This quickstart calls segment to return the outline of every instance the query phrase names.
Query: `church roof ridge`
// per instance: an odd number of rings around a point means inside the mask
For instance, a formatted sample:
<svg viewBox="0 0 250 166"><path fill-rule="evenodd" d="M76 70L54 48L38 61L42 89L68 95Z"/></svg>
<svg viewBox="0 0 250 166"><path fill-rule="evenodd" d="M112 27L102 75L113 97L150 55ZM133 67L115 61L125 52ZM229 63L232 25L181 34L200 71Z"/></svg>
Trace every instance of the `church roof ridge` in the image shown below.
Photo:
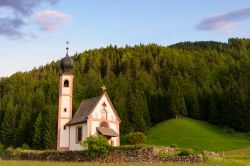
<svg viewBox="0 0 250 166"><path fill-rule="evenodd" d="M95 107L100 99L103 95L104 94L94 97L82 100L79 107L76 112L75 115L74 115L72 120L67 123L67 125L72 125L80 123L87 121L87 118L92 111Z"/></svg>
<svg viewBox="0 0 250 166"><path fill-rule="evenodd" d="M72 125L82 123L87 121L88 117L92 112L102 97L105 95L112 108L114 109L114 113L115 113L117 117L119 122L121 122L121 121L111 102L109 97L107 93L108 92L103 92L101 95L94 97L82 100L79 107L78 108L72 120L67 123L66 125Z"/></svg>

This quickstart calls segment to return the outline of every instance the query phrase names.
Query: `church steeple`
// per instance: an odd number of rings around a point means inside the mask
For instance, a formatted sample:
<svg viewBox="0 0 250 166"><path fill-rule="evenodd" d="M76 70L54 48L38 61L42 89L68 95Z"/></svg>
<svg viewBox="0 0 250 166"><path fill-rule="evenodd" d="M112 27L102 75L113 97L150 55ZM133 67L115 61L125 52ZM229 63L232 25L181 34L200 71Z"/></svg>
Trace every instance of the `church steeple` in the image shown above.
<svg viewBox="0 0 250 166"><path fill-rule="evenodd" d="M69 42L67 40L66 45L67 43L66 51L67 49L66 54L67 57L68 55L69 46L68 48Z"/></svg>
<svg viewBox="0 0 250 166"><path fill-rule="evenodd" d="M67 43L66 51L66 55L61 61L61 68L63 71L63 73L72 73L73 69L73 60L70 56L69 58L68 52L69 48L68 46L69 42L67 40L66 45Z"/></svg>
<svg viewBox="0 0 250 166"><path fill-rule="evenodd" d="M60 75L59 90L59 100L58 121L58 129L57 146L57 150L60 151L65 151L69 150L69 145L70 147L69 140L70 140L69 135L69 127L65 125L72 119L72 107L73 87L73 76L74 78L73 71L73 59L69 57L68 52L69 49L67 45L66 50L67 50L66 55L61 61L61 67L63 71L64 72Z"/></svg>

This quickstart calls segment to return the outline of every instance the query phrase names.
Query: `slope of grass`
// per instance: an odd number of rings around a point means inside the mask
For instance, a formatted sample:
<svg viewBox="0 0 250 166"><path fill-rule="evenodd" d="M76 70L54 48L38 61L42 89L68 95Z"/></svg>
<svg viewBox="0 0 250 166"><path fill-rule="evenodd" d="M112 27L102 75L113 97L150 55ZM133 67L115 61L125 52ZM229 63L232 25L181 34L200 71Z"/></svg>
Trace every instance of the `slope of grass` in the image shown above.
<svg viewBox="0 0 250 166"><path fill-rule="evenodd" d="M201 151L205 150L212 151L223 151L242 148L246 147L250 147L250 142L244 133L239 133L210 124L206 122L191 119L187 118L181 118L179 119L174 119L168 120L158 124L150 129L147 135L147 144L154 145L159 145L170 146L171 144L175 144L179 147L186 148L190 148Z"/></svg>

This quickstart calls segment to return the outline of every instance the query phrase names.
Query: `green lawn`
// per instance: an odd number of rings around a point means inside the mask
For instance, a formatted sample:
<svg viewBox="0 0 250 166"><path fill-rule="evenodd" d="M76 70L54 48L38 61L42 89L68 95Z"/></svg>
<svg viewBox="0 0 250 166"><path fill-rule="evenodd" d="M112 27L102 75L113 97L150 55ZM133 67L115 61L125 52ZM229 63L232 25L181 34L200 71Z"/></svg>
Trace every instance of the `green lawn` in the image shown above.
<svg viewBox="0 0 250 166"><path fill-rule="evenodd" d="M217 151L217 152L248 147L250 147L250 142L244 133L239 133L226 129L201 121L191 119L187 118L180 118L178 119L174 119L168 120L158 124L150 129L147 135L147 144L152 145L159 145L170 146L171 144L175 144L179 147L185 148L189 148L201 151L205 150L212 151Z"/></svg>

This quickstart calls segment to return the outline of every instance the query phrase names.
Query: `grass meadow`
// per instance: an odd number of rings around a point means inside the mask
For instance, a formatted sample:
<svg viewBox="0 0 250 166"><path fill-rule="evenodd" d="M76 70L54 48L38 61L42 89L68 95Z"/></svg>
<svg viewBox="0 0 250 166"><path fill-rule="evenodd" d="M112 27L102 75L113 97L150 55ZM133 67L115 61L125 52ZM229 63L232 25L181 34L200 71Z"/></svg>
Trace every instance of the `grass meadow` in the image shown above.
<svg viewBox="0 0 250 166"><path fill-rule="evenodd" d="M203 121L200 121L187 118L180 118L178 119L172 119L158 124L150 129L147 135L147 144L152 145L158 145L169 146L174 145L181 148L190 148L199 151L203 151L205 150L210 151L221 152L230 150L239 149L246 147L250 147L250 141L247 137L245 133L238 133L231 129L227 129L216 126Z"/></svg>

